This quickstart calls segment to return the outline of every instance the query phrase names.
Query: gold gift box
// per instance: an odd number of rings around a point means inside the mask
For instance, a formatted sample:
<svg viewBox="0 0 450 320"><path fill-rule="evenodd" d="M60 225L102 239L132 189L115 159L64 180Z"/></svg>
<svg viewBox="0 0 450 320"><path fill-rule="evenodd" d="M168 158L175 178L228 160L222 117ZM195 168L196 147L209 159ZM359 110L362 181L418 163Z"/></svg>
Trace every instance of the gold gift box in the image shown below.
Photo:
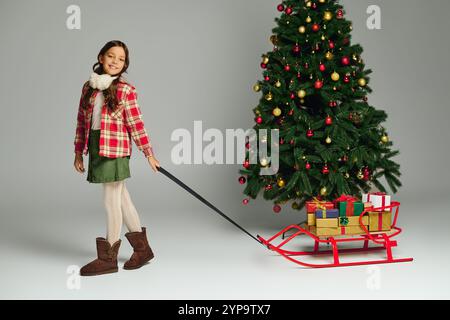
<svg viewBox="0 0 450 320"><path fill-rule="evenodd" d="M307 213L307 224L310 226L315 226L316 224L316 218L315 213Z"/></svg>
<svg viewBox="0 0 450 320"><path fill-rule="evenodd" d="M319 218L316 219L316 224L317 228L334 228L338 227L338 218L327 218L325 219Z"/></svg>
<svg viewBox="0 0 450 320"><path fill-rule="evenodd" d="M337 227L333 228L318 228L315 226L311 226L309 229L311 233L312 233L318 236L325 236L346 235L353 235L366 234L366 231L360 226Z"/></svg>
<svg viewBox="0 0 450 320"><path fill-rule="evenodd" d="M348 219L348 223L346 226L360 226L359 220L360 218L360 216L350 216L352 217L347 217ZM362 219L362 224L366 226L370 225L369 224L369 217L368 215L364 215ZM339 219L339 226L345 226L341 224L341 219Z"/></svg>
<svg viewBox="0 0 450 320"><path fill-rule="evenodd" d="M369 229L371 232L382 231L387 231L391 230L391 217L392 215L390 211L385 211L381 212L369 212ZM380 223L380 214L381 216L381 226Z"/></svg>

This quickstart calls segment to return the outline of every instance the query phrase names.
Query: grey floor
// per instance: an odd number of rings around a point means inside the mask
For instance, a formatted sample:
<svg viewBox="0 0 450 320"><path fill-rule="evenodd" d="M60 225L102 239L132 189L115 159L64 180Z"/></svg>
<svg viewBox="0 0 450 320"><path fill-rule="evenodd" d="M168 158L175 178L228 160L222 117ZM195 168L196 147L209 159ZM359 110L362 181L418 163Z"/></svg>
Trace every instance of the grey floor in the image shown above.
<svg viewBox="0 0 450 320"><path fill-rule="evenodd" d="M446 201L425 203L404 199L400 224L406 231L398 238L400 246L394 249L394 255L401 257L415 257L412 263L313 270L300 267L269 251L239 231L194 198L187 194L180 197L190 197L194 209L176 212L153 211L145 207L140 210L143 222L149 229L149 237L156 256L155 260L139 270L131 271L120 269L119 273L95 277L81 278L74 276L73 270L87 262L94 256L94 239L104 227L103 215L96 212L85 212L81 214L74 208L53 208L47 212L41 210L35 216L21 212L12 212L7 223L0 226L1 269L0 278L0 299L116 299L315 299L344 298L348 299L439 298L450 298L450 260L447 252L449 216ZM254 224L249 230L267 237L277 232L276 228ZM124 242L119 257L121 266L131 252L128 243ZM249 216L245 224L258 214L248 206ZM355 258L378 258L379 254L360 256ZM298 239L298 243L310 246L310 242Z"/></svg>

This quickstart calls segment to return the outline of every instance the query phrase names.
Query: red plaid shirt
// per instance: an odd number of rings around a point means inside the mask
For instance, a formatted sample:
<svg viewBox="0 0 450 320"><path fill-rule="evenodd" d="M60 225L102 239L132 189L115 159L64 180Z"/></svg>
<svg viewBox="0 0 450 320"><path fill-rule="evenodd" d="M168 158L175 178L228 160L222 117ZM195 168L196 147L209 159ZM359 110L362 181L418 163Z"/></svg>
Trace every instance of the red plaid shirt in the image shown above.
<svg viewBox="0 0 450 320"><path fill-rule="evenodd" d="M153 154L151 143L146 131L139 106L137 100L137 95L136 88L130 84L124 81L120 81L117 86L117 96L119 103L114 112L109 111L105 103L103 104L101 114L101 124L99 146L99 155L110 158L114 158L127 156L131 156L132 147L131 138L133 139L139 150L143 152L146 156ZM87 91L90 83L86 82L82 89L77 119L77 124L74 141L75 149L75 153L88 154L88 142L95 99L100 90L95 90L90 99L86 111L81 106L82 100Z"/></svg>

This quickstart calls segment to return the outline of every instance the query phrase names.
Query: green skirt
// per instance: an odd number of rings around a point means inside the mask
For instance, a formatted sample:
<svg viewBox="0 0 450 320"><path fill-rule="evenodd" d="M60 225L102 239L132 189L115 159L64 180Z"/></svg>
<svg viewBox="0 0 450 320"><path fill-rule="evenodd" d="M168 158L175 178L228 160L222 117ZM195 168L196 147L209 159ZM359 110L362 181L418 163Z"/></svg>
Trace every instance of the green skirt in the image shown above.
<svg viewBox="0 0 450 320"><path fill-rule="evenodd" d="M129 160L130 156L115 158L111 158L99 156L99 148L100 130L92 130L91 128L89 138L89 157L87 181L91 183L101 183L119 181L130 177Z"/></svg>

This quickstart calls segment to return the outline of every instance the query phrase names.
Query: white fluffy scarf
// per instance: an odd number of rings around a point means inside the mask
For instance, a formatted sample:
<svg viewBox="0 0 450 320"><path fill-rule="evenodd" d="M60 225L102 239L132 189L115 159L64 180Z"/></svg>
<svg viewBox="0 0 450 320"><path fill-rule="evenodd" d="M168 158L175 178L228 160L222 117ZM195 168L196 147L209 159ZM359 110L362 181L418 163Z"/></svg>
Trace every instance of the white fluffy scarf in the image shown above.
<svg viewBox="0 0 450 320"><path fill-rule="evenodd" d="M95 72L92 72L90 76L89 83L91 87L95 89L104 90L108 88L111 84L114 79L118 78L118 76L114 76L114 77L106 73L100 75Z"/></svg>

